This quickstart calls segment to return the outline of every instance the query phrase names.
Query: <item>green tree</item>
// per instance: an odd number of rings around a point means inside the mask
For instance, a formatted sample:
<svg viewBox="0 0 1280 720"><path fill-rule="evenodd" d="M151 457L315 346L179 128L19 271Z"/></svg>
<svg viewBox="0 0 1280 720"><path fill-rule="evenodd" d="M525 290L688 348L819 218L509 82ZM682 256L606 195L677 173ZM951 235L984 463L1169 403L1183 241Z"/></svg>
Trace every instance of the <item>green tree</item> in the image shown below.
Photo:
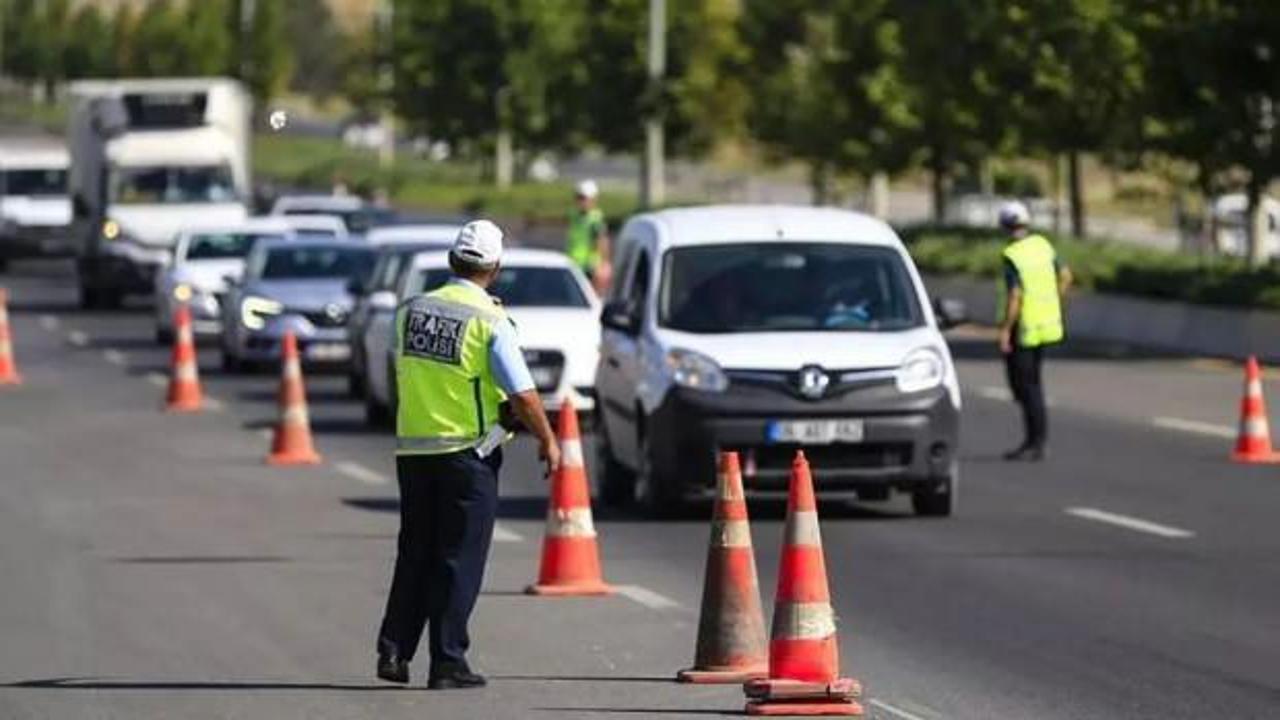
<svg viewBox="0 0 1280 720"><path fill-rule="evenodd" d="M66 75L69 79L107 76L112 74L114 62L111 44L110 25L96 6L86 4L77 11L69 27L63 63Z"/></svg>
<svg viewBox="0 0 1280 720"><path fill-rule="evenodd" d="M234 39L229 30L229 18L232 9L226 0L200 0L187 3L184 15L186 31L183 45L188 57L187 71L194 75L204 76L227 75L235 70L236 61L233 53Z"/></svg>
<svg viewBox="0 0 1280 720"><path fill-rule="evenodd" d="M290 39L286 35L284 0L254 0L253 13L249 30L246 58L248 66L244 78L259 108L268 100L279 95L288 85L293 72L294 61Z"/></svg>
<svg viewBox="0 0 1280 720"><path fill-rule="evenodd" d="M142 11L130 35L129 63L126 68L128 74L139 76L171 76L188 74L191 61L186 45L187 27L183 13L168 0L151 0Z"/></svg>
<svg viewBox="0 0 1280 720"><path fill-rule="evenodd" d="M40 0L8 0L3 21L3 37L0 41L3 56L0 60L7 75L25 83L34 83L39 77L43 58L46 51L44 44Z"/></svg>
<svg viewBox="0 0 1280 720"><path fill-rule="evenodd" d="M131 74L135 66L134 59L136 51L134 44L138 17L132 5L126 3L119 6L111 19L110 36L111 55L106 76L121 76Z"/></svg>
<svg viewBox="0 0 1280 720"><path fill-rule="evenodd" d="M290 87L321 100L340 92L343 84L345 60L350 54L347 48L348 40L335 23L329 4L323 0L291 0L286 4L285 22L286 34L293 47L296 66L306 71L293 74ZM369 67L363 67L360 72L369 73Z"/></svg>

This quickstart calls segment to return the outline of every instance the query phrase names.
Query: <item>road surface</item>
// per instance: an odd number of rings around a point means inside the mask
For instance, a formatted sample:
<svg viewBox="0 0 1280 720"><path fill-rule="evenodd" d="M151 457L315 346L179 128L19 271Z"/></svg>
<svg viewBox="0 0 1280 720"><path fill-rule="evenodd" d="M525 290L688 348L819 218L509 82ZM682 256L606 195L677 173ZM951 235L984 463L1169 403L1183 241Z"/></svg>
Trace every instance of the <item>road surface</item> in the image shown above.
<svg viewBox="0 0 1280 720"><path fill-rule="evenodd" d="M269 374L227 377L208 348L199 355L210 411L193 417L160 413L168 351L154 345L149 311L83 312L74 307L73 280L65 263L27 263L0 279L12 292L14 345L27 382L0 395L0 718L532 718L701 717L742 711L738 687L679 687L669 679L691 661L707 533L705 507L663 523L596 509L606 574L624 593L605 599L538 599L520 593L536 572L546 493L530 445L519 440L507 456L499 527L485 587L473 624L473 664L493 681L482 691L433 693L421 687L425 661L414 665L418 683L405 690L372 679L373 639L388 584L397 524L390 436L368 428L339 375L307 377L313 424L324 466L295 470L264 467L276 380ZM1136 354L1120 348L1064 348L1049 367L1053 447L1044 465L1006 464L996 458L1015 441L1016 422L988 336L963 331L952 338L965 388L961 513L951 520L918 520L901 497L887 504L824 502L822 525L845 671L866 685L869 715L880 718L1274 718L1280 716L1280 469L1226 463L1240 386L1238 370L1215 362ZM784 509L778 501L752 502L753 531L766 611L771 606Z"/></svg>

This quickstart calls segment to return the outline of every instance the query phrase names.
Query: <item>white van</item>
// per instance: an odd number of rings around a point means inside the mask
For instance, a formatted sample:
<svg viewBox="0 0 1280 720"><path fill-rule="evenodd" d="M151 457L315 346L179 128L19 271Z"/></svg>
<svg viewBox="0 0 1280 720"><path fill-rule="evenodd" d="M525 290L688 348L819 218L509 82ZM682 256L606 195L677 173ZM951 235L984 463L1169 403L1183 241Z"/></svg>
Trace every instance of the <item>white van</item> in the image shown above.
<svg viewBox="0 0 1280 720"><path fill-rule="evenodd" d="M26 137L0 140L0 267L13 258L68 254L74 249L69 236L71 208L67 193L68 154L62 143L42 138Z"/></svg>
<svg viewBox="0 0 1280 720"><path fill-rule="evenodd" d="M851 491L861 499L884 500L895 490L910 492L917 514L950 516L957 500L960 397L955 370L939 326L962 320L957 305L948 314L933 310L912 260L889 225L868 216L843 210L779 206L714 206L660 211L631 218L620 233L615 252L615 284L602 315L602 348L595 383L603 500L616 504L637 499L651 512L669 511L691 496L704 496L714 489L717 450L739 450L748 492L784 492L795 451L806 451L820 495Z"/></svg>

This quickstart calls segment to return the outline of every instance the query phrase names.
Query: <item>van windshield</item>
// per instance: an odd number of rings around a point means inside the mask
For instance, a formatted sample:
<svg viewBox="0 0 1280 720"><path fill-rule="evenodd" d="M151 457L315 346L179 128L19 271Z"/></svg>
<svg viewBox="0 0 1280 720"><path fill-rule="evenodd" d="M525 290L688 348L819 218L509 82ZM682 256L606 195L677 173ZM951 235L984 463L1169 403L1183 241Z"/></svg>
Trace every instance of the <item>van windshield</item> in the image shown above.
<svg viewBox="0 0 1280 720"><path fill-rule="evenodd" d="M173 204L233 202L237 200L231 169L225 165L175 167L160 166L140 167L117 167L112 171L111 188L113 201L120 204Z"/></svg>
<svg viewBox="0 0 1280 720"><path fill-rule="evenodd" d="M67 174L65 170L59 169L14 169L0 172L0 195L13 196L31 196L36 197L59 196L66 194Z"/></svg>
<svg viewBox="0 0 1280 720"><path fill-rule="evenodd" d="M923 320L916 294L901 254L890 248L840 243L759 242L678 248L666 253L658 321L666 328L695 333L807 331L895 331L921 326Z"/></svg>

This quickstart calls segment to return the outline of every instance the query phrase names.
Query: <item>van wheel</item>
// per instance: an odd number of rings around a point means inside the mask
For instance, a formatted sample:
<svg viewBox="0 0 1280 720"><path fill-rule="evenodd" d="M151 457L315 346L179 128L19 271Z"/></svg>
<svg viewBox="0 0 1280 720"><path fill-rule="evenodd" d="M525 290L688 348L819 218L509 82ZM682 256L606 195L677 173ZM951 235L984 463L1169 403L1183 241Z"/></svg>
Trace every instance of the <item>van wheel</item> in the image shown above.
<svg viewBox="0 0 1280 720"><path fill-rule="evenodd" d="M950 471L944 476L933 478L928 487L912 491L912 506L917 515L925 517L949 517L953 515L958 504L959 482L959 466L953 465Z"/></svg>
<svg viewBox="0 0 1280 720"><path fill-rule="evenodd" d="M174 337L172 332L169 328L157 327L155 331L155 340L158 345L165 346L172 344Z"/></svg>
<svg viewBox="0 0 1280 720"><path fill-rule="evenodd" d="M599 486L602 503L609 507L626 507L634 502L636 489L635 476L615 458L609 445L604 423L603 413L598 413L594 435L596 440L597 456L601 473Z"/></svg>
<svg viewBox="0 0 1280 720"><path fill-rule="evenodd" d="M364 377L354 369L348 371L347 381L348 387L348 394L353 398L359 398L365 395L365 387L366 385Z"/></svg>
<svg viewBox="0 0 1280 720"><path fill-rule="evenodd" d="M635 475L635 498L647 516L660 518L674 516L681 508L680 496L671 488L671 479L659 471L653 461L653 452L648 439L648 433L644 433L638 440L638 465Z"/></svg>

